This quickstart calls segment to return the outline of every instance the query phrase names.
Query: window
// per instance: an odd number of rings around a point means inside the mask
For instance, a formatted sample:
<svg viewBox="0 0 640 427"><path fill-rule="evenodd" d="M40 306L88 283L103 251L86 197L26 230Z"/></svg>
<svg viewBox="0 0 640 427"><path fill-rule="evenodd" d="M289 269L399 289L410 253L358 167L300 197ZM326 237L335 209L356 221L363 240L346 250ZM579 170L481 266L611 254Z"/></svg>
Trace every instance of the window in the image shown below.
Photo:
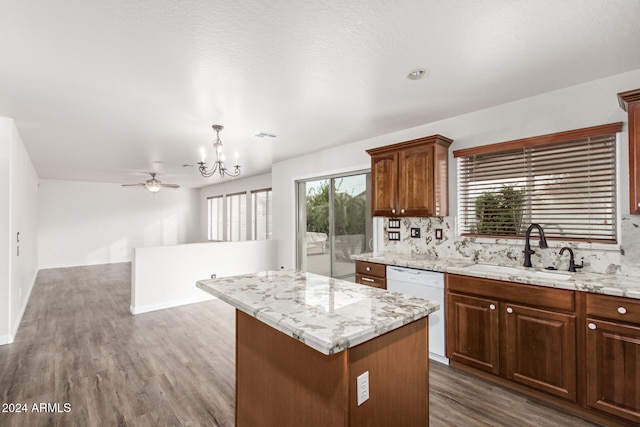
<svg viewBox="0 0 640 427"><path fill-rule="evenodd" d="M208 239L214 241L242 241L250 239L255 240L263 240L272 238L272 189L265 189L217 196L208 198Z"/></svg>
<svg viewBox="0 0 640 427"><path fill-rule="evenodd" d="M505 236L522 236L530 223L542 224L547 237L569 240L616 242L616 133L621 130L622 123L605 125L463 150L454 151L454 156L458 158L458 220L460 233L464 235Z"/></svg>
<svg viewBox="0 0 640 427"><path fill-rule="evenodd" d="M223 196L214 197L208 198L208 209L209 213L208 228L208 240L224 240L223 231L224 233L223 202Z"/></svg>
<svg viewBox="0 0 640 427"><path fill-rule="evenodd" d="M251 195L252 217L251 223L252 225L252 229L251 238L254 240L265 240L271 238L272 228L272 210L271 206L272 200L272 193L270 188L265 190L260 190L252 191Z"/></svg>
<svg viewBox="0 0 640 427"><path fill-rule="evenodd" d="M247 240L247 213L246 209L247 201L247 193L243 192L226 196L227 208L227 240L232 241L242 241Z"/></svg>

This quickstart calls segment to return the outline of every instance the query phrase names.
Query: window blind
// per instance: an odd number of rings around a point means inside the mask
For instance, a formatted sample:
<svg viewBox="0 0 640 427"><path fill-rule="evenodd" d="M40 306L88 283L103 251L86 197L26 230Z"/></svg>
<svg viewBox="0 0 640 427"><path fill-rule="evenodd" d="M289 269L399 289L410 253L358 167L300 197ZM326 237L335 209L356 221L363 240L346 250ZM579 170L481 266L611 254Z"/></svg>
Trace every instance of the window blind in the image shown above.
<svg viewBox="0 0 640 427"><path fill-rule="evenodd" d="M227 241L243 241L247 240L247 212L246 208L247 202L247 192L231 194L226 196L227 204Z"/></svg>
<svg viewBox="0 0 640 427"><path fill-rule="evenodd" d="M223 240L223 197L221 196L214 197L208 198L208 210L209 214L208 219L208 239L218 241Z"/></svg>
<svg viewBox="0 0 640 427"><path fill-rule="evenodd" d="M263 240L271 238L272 228L271 188L266 190L256 190L252 191L252 240Z"/></svg>
<svg viewBox="0 0 640 427"><path fill-rule="evenodd" d="M550 145L536 145L459 157L458 162L458 194L459 232L464 235L509 236L522 236L530 223L537 223L543 226L547 237L574 240L616 242L616 137L614 133L564 142L555 142Z"/></svg>

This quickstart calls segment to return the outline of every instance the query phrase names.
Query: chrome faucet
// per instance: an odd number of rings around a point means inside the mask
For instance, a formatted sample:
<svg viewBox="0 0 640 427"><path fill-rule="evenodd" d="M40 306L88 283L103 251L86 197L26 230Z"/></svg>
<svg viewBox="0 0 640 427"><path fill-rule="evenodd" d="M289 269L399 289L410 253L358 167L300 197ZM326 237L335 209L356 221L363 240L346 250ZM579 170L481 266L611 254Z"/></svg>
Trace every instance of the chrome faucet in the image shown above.
<svg viewBox="0 0 640 427"><path fill-rule="evenodd" d="M531 249L530 242L531 231L535 228L537 229L540 235L539 248L548 248L546 239L543 228L538 224L531 224L526 231L525 238L524 259L524 267L532 267L531 259L531 255L535 253L535 251Z"/></svg>
<svg viewBox="0 0 640 427"><path fill-rule="evenodd" d="M569 272L576 272L577 267L578 268L583 268L584 264L584 263L577 265L575 264L574 253L571 248L567 247L562 247L558 255L562 255L565 251L565 250L569 252L570 257L569 266Z"/></svg>

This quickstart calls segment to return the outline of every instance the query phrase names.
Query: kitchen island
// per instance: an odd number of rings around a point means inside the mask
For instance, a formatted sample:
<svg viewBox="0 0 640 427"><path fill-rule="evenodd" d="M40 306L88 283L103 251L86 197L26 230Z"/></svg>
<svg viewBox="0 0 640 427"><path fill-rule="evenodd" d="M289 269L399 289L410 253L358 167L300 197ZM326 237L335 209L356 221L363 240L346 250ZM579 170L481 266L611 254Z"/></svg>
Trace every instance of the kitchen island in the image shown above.
<svg viewBox="0 0 640 427"><path fill-rule="evenodd" d="M428 425L428 315L440 308L436 302L299 271L284 270L198 281L197 287L236 307L236 426L349 426ZM368 383L366 387L356 387L364 382ZM369 398L362 401L366 392Z"/></svg>

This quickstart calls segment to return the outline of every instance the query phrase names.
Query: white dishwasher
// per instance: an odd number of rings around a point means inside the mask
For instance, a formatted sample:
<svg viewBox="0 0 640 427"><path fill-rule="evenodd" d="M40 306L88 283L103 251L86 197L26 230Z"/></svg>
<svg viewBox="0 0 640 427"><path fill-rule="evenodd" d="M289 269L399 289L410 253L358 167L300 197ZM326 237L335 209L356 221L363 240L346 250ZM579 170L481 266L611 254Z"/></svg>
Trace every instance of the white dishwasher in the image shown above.
<svg viewBox="0 0 640 427"><path fill-rule="evenodd" d="M422 298L437 301L440 306L439 310L429 315L429 358L448 365L450 361L446 358L445 349L445 325L444 274L439 272L392 266L387 266L386 271L387 290L397 292L403 293Z"/></svg>

